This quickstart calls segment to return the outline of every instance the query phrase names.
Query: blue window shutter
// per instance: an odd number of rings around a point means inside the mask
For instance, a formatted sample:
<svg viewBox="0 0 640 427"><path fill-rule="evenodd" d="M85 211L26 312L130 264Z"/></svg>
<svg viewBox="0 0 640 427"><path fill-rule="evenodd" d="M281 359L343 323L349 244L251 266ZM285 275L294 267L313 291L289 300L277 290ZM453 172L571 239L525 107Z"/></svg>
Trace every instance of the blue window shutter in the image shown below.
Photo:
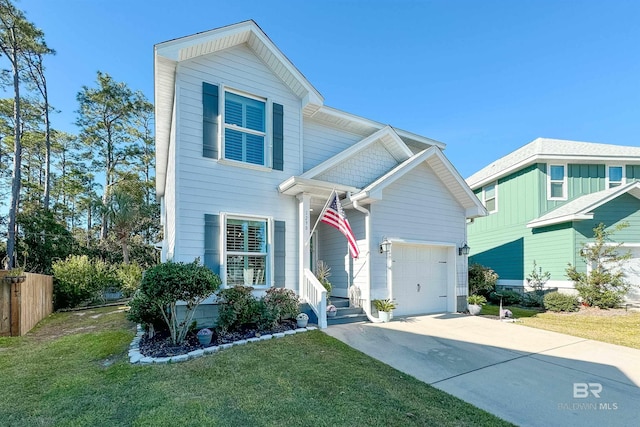
<svg viewBox="0 0 640 427"><path fill-rule="evenodd" d="M203 156L210 158L217 158L218 115L219 111L218 104L218 86L203 82L203 91L202 95L203 101Z"/></svg>
<svg viewBox="0 0 640 427"><path fill-rule="evenodd" d="M283 106L274 102L273 107L273 169L281 171L283 170L284 158L283 135Z"/></svg>
<svg viewBox="0 0 640 427"><path fill-rule="evenodd" d="M285 241L286 237L285 232L285 221L274 221L274 281L276 287L285 287L285 257L286 259Z"/></svg>
<svg viewBox="0 0 640 427"><path fill-rule="evenodd" d="M220 275L220 249L219 245L220 239L219 240L220 232L220 216L213 214L205 214L204 245L204 265L211 269L216 274Z"/></svg>

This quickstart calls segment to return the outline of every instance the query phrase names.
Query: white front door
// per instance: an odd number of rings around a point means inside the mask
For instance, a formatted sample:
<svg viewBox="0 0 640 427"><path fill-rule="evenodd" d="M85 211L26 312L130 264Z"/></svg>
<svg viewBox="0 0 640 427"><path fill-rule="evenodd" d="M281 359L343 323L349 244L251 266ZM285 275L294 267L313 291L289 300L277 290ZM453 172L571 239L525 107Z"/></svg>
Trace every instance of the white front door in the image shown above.
<svg viewBox="0 0 640 427"><path fill-rule="evenodd" d="M449 260L448 247L404 244L394 244L392 250L392 276L393 296L398 305L394 311L394 315L410 315L441 312L446 312L449 298L455 298L455 295L450 295L450 285L451 269L456 267Z"/></svg>

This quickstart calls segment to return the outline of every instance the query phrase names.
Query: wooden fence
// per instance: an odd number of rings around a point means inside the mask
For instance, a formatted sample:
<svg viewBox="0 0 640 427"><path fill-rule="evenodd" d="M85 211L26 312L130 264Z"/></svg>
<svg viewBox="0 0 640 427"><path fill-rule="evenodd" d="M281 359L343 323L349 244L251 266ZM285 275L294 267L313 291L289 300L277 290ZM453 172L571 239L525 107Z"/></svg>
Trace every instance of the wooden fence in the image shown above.
<svg viewBox="0 0 640 427"><path fill-rule="evenodd" d="M25 274L26 278L23 282L13 283L3 278L7 275L7 271L0 271L0 336L23 336L29 331L41 320L53 312L53 280L51 276L29 273Z"/></svg>

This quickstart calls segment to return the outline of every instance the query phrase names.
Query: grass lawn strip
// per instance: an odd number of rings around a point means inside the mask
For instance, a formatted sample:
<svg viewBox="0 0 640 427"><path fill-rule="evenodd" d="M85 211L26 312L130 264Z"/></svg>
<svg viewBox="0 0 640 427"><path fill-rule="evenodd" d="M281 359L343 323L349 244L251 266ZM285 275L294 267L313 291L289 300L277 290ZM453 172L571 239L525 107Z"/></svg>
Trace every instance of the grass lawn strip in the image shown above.
<svg viewBox="0 0 640 427"><path fill-rule="evenodd" d="M539 310L514 307L503 307L511 310L515 318L523 325L593 340L640 349L640 311L626 311L622 309L603 310L592 308L582 309L578 312L568 313L540 312ZM499 312L499 307L495 305L484 305L482 309L481 315L498 316Z"/></svg>
<svg viewBox="0 0 640 427"><path fill-rule="evenodd" d="M477 408L379 362L316 330L279 339L269 340L232 348L181 364L134 366L128 362L127 352L136 328L125 320L123 313L113 313L113 308L104 308L79 316L68 313L55 314L28 336L17 338L0 338L0 374L6 399L0 399L0 417L3 426L72 426L87 425L178 426L187 425L210 426L427 426L500 426L509 424Z"/></svg>

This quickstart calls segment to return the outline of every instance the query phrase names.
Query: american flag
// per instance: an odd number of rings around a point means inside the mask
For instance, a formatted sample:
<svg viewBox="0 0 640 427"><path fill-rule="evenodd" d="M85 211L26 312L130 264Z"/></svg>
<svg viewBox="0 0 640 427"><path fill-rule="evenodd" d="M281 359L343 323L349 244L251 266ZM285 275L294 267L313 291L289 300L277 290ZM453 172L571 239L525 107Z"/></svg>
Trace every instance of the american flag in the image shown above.
<svg viewBox="0 0 640 427"><path fill-rule="evenodd" d="M321 221L339 230L348 240L349 248L352 258L358 258L359 252L354 234L350 226L339 200L337 192L333 192L331 196L328 204L321 219Z"/></svg>

